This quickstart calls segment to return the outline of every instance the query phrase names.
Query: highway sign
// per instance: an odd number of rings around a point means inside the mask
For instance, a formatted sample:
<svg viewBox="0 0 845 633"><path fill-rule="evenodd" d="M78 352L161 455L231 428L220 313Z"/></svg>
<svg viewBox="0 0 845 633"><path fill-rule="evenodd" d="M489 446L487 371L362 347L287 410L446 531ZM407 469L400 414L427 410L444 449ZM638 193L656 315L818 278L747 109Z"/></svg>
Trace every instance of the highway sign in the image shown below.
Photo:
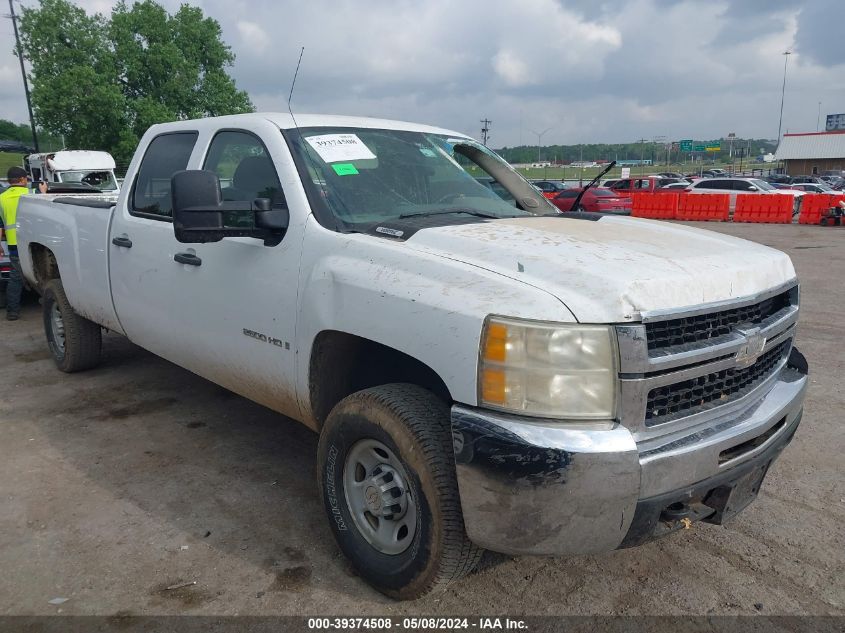
<svg viewBox="0 0 845 633"><path fill-rule="evenodd" d="M706 150L706 146L703 144L697 144L693 146L693 151L698 152L702 152Z"/></svg>
<svg viewBox="0 0 845 633"><path fill-rule="evenodd" d="M693 151L693 140L689 139L679 141L679 145L680 151L685 152L689 152Z"/></svg>
<svg viewBox="0 0 845 633"><path fill-rule="evenodd" d="M722 142L718 141L714 143L710 143L706 145L705 151L710 152L717 152L721 151L721 143Z"/></svg>

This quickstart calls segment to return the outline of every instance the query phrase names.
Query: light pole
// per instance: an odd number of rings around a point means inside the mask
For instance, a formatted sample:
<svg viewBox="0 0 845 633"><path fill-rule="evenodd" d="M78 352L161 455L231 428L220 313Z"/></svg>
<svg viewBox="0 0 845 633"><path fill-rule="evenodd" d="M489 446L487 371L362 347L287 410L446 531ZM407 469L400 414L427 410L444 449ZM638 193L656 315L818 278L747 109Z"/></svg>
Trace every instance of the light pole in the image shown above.
<svg viewBox="0 0 845 633"><path fill-rule="evenodd" d="M788 56L792 54L791 51L788 50L783 53L784 57L784 69L782 89L782 96L780 110L779 127L777 139L779 144L781 138L782 122L784 103L785 92L786 74L787 68Z"/></svg>
<svg viewBox="0 0 845 633"><path fill-rule="evenodd" d="M553 128L549 127L541 132L537 132L532 130L528 130L538 137L538 142L537 146L538 150L538 165L541 161L541 140L544 135Z"/></svg>
<svg viewBox="0 0 845 633"><path fill-rule="evenodd" d="M819 132L820 125L820 121L821 101L818 102L817 124L816 132Z"/></svg>

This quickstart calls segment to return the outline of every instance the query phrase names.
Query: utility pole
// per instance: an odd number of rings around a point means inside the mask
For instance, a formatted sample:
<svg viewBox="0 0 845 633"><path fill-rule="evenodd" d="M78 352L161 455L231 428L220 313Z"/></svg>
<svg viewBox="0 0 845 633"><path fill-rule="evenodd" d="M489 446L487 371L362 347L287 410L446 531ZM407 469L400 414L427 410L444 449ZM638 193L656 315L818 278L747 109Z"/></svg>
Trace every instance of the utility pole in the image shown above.
<svg viewBox="0 0 845 633"><path fill-rule="evenodd" d="M25 68L22 48L20 42L19 34L17 24L17 17L15 13L13 0L9 0L10 11L10 15L4 16L11 19L13 26L16 43L16 52L19 59L28 111L34 148L36 153L39 151L39 147L32 107L29 88Z"/></svg>
<svg viewBox="0 0 845 633"><path fill-rule="evenodd" d="M784 57L784 69L782 89L782 96L780 110L780 114L778 135L777 139L779 144L781 139L782 121L783 113L785 92L786 74L787 68L788 56L792 54L791 51L788 50L783 53Z"/></svg>
<svg viewBox="0 0 845 633"><path fill-rule="evenodd" d="M481 130L482 142L486 148L488 142L489 136L489 131L492 121L486 118L481 121L482 126Z"/></svg>
<svg viewBox="0 0 845 633"><path fill-rule="evenodd" d="M816 132L819 132L820 125L820 121L821 101L818 102L817 124L816 128Z"/></svg>

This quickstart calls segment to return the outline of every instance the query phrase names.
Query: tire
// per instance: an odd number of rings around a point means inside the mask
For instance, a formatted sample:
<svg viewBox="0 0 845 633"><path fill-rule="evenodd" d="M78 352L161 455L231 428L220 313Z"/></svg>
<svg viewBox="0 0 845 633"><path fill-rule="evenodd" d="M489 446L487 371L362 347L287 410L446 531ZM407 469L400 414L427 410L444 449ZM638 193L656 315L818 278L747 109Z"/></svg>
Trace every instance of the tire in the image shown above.
<svg viewBox="0 0 845 633"><path fill-rule="evenodd" d="M77 314L70 305L63 289L62 283L58 278L45 283L42 304L45 333L50 351L58 368L62 371L69 373L90 369L99 364L101 357L102 337L101 326Z"/></svg>
<svg viewBox="0 0 845 633"><path fill-rule="evenodd" d="M392 598L403 600L416 599L439 590L475 569L483 551L467 538L463 521L454 464L449 407L432 393L411 384L389 384L357 392L338 403L328 417L321 432L318 454L321 499L337 543L360 575L377 590ZM380 483L390 490L378 492ZM383 533L393 534L392 538L382 538ZM373 459L380 463L371 469Z"/></svg>

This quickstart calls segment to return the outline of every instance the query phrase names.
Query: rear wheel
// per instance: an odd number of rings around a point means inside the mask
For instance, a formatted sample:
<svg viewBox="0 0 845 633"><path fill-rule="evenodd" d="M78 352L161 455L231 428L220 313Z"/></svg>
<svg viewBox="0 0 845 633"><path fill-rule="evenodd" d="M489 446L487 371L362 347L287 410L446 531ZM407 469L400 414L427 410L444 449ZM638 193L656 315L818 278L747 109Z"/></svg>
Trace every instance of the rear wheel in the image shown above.
<svg viewBox="0 0 845 633"><path fill-rule="evenodd" d="M58 279L53 279L45 284L42 303L44 327L49 348L59 369L69 373L92 368L100 362L102 333L99 325L77 314L69 303L63 289L62 282Z"/></svg>
<svg viewBox="0 0 845 633"><path fill-rule="evenodd" d="M448 406L433 394L415 385L391 384L361 391L347 397L333 409L322 430L319 446L320 487L322 500L338 545L364 579L381 592L396 599L415 599L446 587L448 583L470 572L477 564L482 551L470 542L465 533L455 473Z"/></svg>

